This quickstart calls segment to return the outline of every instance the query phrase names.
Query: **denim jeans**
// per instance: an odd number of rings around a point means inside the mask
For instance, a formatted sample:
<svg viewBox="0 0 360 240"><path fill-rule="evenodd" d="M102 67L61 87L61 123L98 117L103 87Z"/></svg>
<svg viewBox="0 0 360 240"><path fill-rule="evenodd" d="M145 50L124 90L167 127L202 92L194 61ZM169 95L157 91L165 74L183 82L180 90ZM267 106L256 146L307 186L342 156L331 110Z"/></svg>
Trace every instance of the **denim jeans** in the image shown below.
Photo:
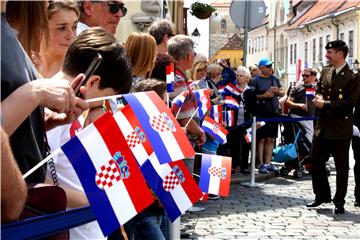
<svg viewBox="0 0 360 240"><path fill-rule="evenodd" d="M165 239L161 231L160 227L162 216L152 214L144 213L140 213L135 217L125 224L125 227L127 235L129 240L141 240L145 239L150 240L165 240Z"/></svg>

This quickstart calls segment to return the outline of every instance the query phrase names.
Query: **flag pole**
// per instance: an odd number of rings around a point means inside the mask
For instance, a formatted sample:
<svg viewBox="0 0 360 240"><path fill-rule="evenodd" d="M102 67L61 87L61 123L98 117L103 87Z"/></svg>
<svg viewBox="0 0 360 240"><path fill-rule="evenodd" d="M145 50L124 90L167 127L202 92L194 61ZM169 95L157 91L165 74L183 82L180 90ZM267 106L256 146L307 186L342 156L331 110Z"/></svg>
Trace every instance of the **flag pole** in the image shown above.
<svg viewBox="0 0 360 240"><path fill-rule="evenodd" d="M182 107L183 106L181 106L178 111L175 117L175 119L177 119Z"/></svg>
<svg viewBox="0 0 360 240"><path fill-rule="evenodd" d="M199 108L198 106L192 115L189 120L186 124L184 128L186 129L190 122L197 112Z"/></svg>
<svg viewBox="0 0 360 240"><path fill-rule="evenodd" d="M23 179L27 178L30 175L39 168L43 165L49 160L55 156L60 152L60 148L58 148L44 159L36 165L23 175Z"/></svg>

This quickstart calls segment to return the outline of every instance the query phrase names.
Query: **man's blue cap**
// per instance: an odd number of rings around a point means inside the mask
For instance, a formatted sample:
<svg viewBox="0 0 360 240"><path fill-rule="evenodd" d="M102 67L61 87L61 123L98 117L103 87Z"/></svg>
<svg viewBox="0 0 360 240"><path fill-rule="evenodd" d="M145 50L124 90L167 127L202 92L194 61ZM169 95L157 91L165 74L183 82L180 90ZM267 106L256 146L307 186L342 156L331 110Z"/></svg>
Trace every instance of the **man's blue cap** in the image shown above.
<svg viewBox="0 0 360 240"><path fill-rule="evenodd" d="M271 61L267 58L264 58L260 59L260 60L258 64L259 67L265 66L269 66L272 65L272 61Z"/></svg>

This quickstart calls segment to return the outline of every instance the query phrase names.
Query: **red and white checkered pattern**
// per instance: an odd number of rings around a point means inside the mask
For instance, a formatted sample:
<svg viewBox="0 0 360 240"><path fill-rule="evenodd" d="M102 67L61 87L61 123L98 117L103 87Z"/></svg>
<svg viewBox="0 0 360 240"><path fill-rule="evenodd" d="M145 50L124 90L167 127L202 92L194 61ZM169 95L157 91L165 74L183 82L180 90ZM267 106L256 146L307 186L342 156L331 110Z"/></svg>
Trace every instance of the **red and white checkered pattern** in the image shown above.
<svg viewBox="0 0 360 240"><path fill-rule="evenodd" d="M219 129L220 131L220 126L219 125L215 123L212 130L215 134L218 134Z"/></svg>
<svg viewBox="0 0 360 240"><path fill-rule="evenodd" d="M111 187L117 182L121 180L120 172L118 166L115 162L114 160L110 160L109 162L100 167L100 169L97 173L95 178L97 186L101 189L104 190Z"/></svg>
<svg viewBox="0 0 360 240"><path fill-rule="evenodd" d="M221 173L222 169L219 167L210 167L208 170L209 174L213 176L221 177Z"/></svg>
<svg viewBox="0 0 360 240"><path fill-rule="evenodd" d="M164 131L169 131L171 130L167 123L163 118L161 115L157 115L159 116L152 116L150 120L150 123L152 127L155 131L166 132Z"/></svg>
<svg viewBox="0 0 360 240"><path fill-rule="evenodd" d="M173 190L176 186L180 184L179 180L175 172L173 171L171 171L165 178L165 180L163 182L163 187L166 191L170 192L169 191Z"/></svg>
<svg viewBox="0 0 360 240"><path fill-rule="evenodd" d="M127 136L126 139L129 147L132 148L136 147L137 145L141 143L141 142L135 131L131 131L133 132Z"/></svg>

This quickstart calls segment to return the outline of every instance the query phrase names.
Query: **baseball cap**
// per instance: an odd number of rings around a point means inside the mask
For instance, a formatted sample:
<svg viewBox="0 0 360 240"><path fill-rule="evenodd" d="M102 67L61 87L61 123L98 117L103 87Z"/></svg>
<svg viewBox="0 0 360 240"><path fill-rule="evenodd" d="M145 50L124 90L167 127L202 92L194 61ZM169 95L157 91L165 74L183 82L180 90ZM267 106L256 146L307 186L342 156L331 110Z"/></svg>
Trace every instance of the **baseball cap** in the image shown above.
<svg viewBox="0 0 360 240"><path fill-rule="evenodd" d="M258 64L259 67L265 66L269 66L272 65L272 61L271 61L267 58L264 58L260 59L260 60Z"/></svg>

